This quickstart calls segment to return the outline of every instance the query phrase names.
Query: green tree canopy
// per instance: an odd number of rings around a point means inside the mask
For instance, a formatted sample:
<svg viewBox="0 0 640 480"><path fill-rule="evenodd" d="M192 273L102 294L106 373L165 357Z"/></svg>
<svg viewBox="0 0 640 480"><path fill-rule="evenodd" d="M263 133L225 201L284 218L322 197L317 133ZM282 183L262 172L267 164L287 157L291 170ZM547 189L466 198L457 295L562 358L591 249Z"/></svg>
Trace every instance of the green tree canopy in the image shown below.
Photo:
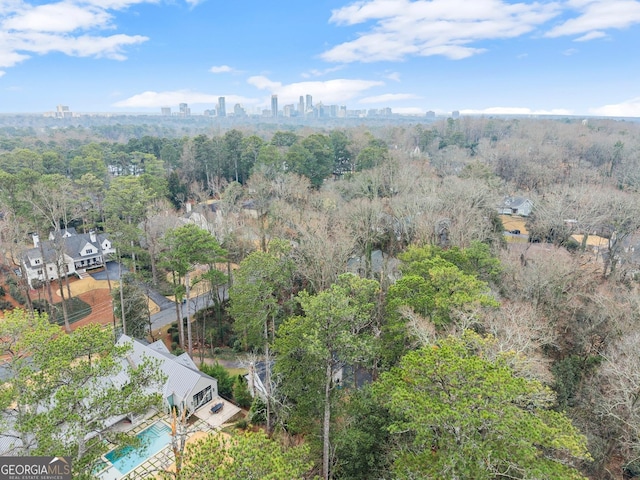
<svg viewBox="0 0 640 480"><path fill-rule="evenodd" d="M576 460L589 460L585 437L581 435L564 414L553 410L555 398L551 390L537 381L517 377L509 366L506 357L492 355L491 340L467 331L462 338L449 337L405 356L398 367L384 373L374 387L374 392L395 418L388 430L395 439L394 479L439 478L489 480L505 478L524 479L584 479L573 466Z"/></svg>
<svg viewBox="0 0 640 480"><path fill-rule="evenodd" d="M309 448L304 445L289 448L285 448L276 441L270 439L262 432L244 432L231 437L221 434L208 436L187 447L183 467L179 478L187 480L301 480L307 477L313 463L309 461Z"/></svg>
<svg viewBox="0 0 640 480"><path fill-rule="evenodd" d="M472 273L467 273L445 257L449 256L455 261L459 251L450 254L435 247L426 246L424 247L411 247L398 257L404 262L401 268L404 276L389 288L388 302L392 312L396 312L399 307L408 306L422 316L428 318L437 326L443 326L451 321L454 311L469 310L477 306L498 306L498 302L491 296L487 283L479 279ZM465 258L461 263L465 268L472 261Z"/></svg>

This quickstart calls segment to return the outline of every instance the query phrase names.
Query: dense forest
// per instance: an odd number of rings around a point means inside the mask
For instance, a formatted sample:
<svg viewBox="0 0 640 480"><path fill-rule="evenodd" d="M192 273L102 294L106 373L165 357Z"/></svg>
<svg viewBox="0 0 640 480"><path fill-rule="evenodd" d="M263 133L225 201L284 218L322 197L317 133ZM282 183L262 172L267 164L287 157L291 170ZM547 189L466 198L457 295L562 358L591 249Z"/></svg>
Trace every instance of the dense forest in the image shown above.
<svg viewBox="0 0 640 480"><path fill-rule="evenodd" d="M254 399L251 418L271 439L248 435L243 441L265 450L264 442L280 442L273 454L285 475L264 478L404 479L419 478L476 479L622 479L640 475L640 382L638 276L640 272L640 125L618 120L462 118L430 123L341 128L233 128L182 136L140 127L114 137L108 126L38 130L27 127L0 130L0 262L27 311L45 312L70 331L62 281L63 311L51 309L46 298L35 299L23 276L14 275L35 231L42 236L68 228L109 233L131 277L113 303L138 296L140 280L178 298L189 294L189 281L209 282L211 292L228 285L228 296L214 295L212 306L180 326L175 348L195 356L220 346L266 359L266 400ZM532 214L521 219L527 234L509 234L497 209L506 196L530 198ZM202 444L184 458L183 478L222 478L204 475L202 466L216 465L215 445ZM18 389L0 390L0 407L19 398ZM149 334L143 315L132 327L141 337Z"/></svg>

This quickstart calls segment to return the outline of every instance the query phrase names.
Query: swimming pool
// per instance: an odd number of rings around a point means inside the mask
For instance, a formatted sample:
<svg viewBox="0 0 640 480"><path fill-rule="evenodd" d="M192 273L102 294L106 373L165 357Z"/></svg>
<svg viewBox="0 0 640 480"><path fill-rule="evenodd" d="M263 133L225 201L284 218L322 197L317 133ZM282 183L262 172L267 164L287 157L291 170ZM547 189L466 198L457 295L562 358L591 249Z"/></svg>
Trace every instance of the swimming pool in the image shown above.
<svg viewBox="0 0 640 480"><path fill-rule="evenodd" d="M171 428L161 421L158 421L135 436L142 442L139 447L120 447L113 450L105 455L106 458L122 476L134 469L156 454L166 446L170 444L171 438Z"/></svg>

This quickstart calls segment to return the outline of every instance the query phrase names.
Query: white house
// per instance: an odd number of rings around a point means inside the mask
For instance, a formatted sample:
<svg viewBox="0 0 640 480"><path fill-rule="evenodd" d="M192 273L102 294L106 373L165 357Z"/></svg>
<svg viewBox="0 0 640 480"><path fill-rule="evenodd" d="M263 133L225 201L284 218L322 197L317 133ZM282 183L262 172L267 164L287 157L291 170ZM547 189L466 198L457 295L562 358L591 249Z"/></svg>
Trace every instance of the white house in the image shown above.
<svg viewBox="0 0 640 480"><path fill-rule="evenodd" d="M122 367L119 373L114 375L93 379L93 391L100 395L101 385L121 387L130 382L127 372L127 366L137 367L146 359L150 359L155 362L166 379L163 385L145 386L146 394L159 393L162 397L164 405L168 410L175 405L193 412L207 403L218 398L217 380L201 372L186 353L180 356L172 355L161 340L151 344L122 335L118 341L120 345L130 344L132 348L126 357L122 358ZM24 454L24 446L13 429L14 419L0 410L0 421L3 426L0 436L0 456ZM108 418L104 418L102 426L107 429L124 419L128 417L132 424L137 424L151 412L139 413L135 415L130 412L123 412ZM59 431L63 438L66 433L63 425ZM94 436L98 432L92 432L87 438ZM0 375L0 381L4 380Z"/></svg>
<svg viewBox="0 0 640 480"><path fill-rule="evenodd" d="M150 345L122 334L118 342L122 344L131 343L133 348L129 358L135 365L139 365L145 357L157 360L159 367L166 378L161 393L165 407L169 409L175 406L193 412L207 403L218 397L218 388L216 379L201 372L187 353L177 356L173 355L160 339Z"/></svg>
<svg viewBox="0 0 640 480"><path fill-rule="evenodd" d="M60 232L57 240L52 232L49 236L49 240L40 242L38 235L33 235L34 247L24 252L22 259L29 285L35 280L44 281L47 276L50 281L58 278L58 271L65 275L81 273L88 269L98 268L104 266L106 255L116 252L106 234L97 234L93 232L85 234L79 234L71 227Z"/></svg>
<svg viewBox="0 0 640 480"><path fill-rule="evenodd" d="M530 199L523 197L512 197L508 196L504 198L502 204L498 208L498 214L528 216L531 214L533 207L533 203Z"/></svg>

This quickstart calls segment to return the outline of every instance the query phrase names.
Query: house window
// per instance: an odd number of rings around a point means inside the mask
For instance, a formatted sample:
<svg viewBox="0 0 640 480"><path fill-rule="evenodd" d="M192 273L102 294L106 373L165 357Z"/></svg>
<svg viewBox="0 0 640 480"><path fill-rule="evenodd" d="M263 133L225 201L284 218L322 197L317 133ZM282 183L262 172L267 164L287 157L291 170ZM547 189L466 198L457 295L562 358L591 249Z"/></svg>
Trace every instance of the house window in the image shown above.
<svg viewBox="0 0 640 480"><path fill-rule="evenodd" d="M49 271L53 271L53 267L50 266L49 269Z"/></svg>
<svg viewBox="0 0 640 480"><path fill-rule="evenodd" d="M93 250L92 249L88 249L87 248L86 253L89 254L93 253Z"/></svg>
<svg viewBox="0 0 640 480"><path fill-rule="evenodd" d="M38 275L42 275L43 271L44 270L40 269L36 271L38 272L37 273Z"/></svg>
<svg viewBox="0 0 640 480"><path fill-rule="evenodd" d="M41 260L40 262L40 259L35 259L34 262L35 265L40 264Z"/></svg>
<svg viewBox="0 0 640 480"><path fill-rule="evenodd" d="M212 391L211 386L207 386L207 387L193 396L193 408L197 408L211 401L212 399Z"/></svg>

